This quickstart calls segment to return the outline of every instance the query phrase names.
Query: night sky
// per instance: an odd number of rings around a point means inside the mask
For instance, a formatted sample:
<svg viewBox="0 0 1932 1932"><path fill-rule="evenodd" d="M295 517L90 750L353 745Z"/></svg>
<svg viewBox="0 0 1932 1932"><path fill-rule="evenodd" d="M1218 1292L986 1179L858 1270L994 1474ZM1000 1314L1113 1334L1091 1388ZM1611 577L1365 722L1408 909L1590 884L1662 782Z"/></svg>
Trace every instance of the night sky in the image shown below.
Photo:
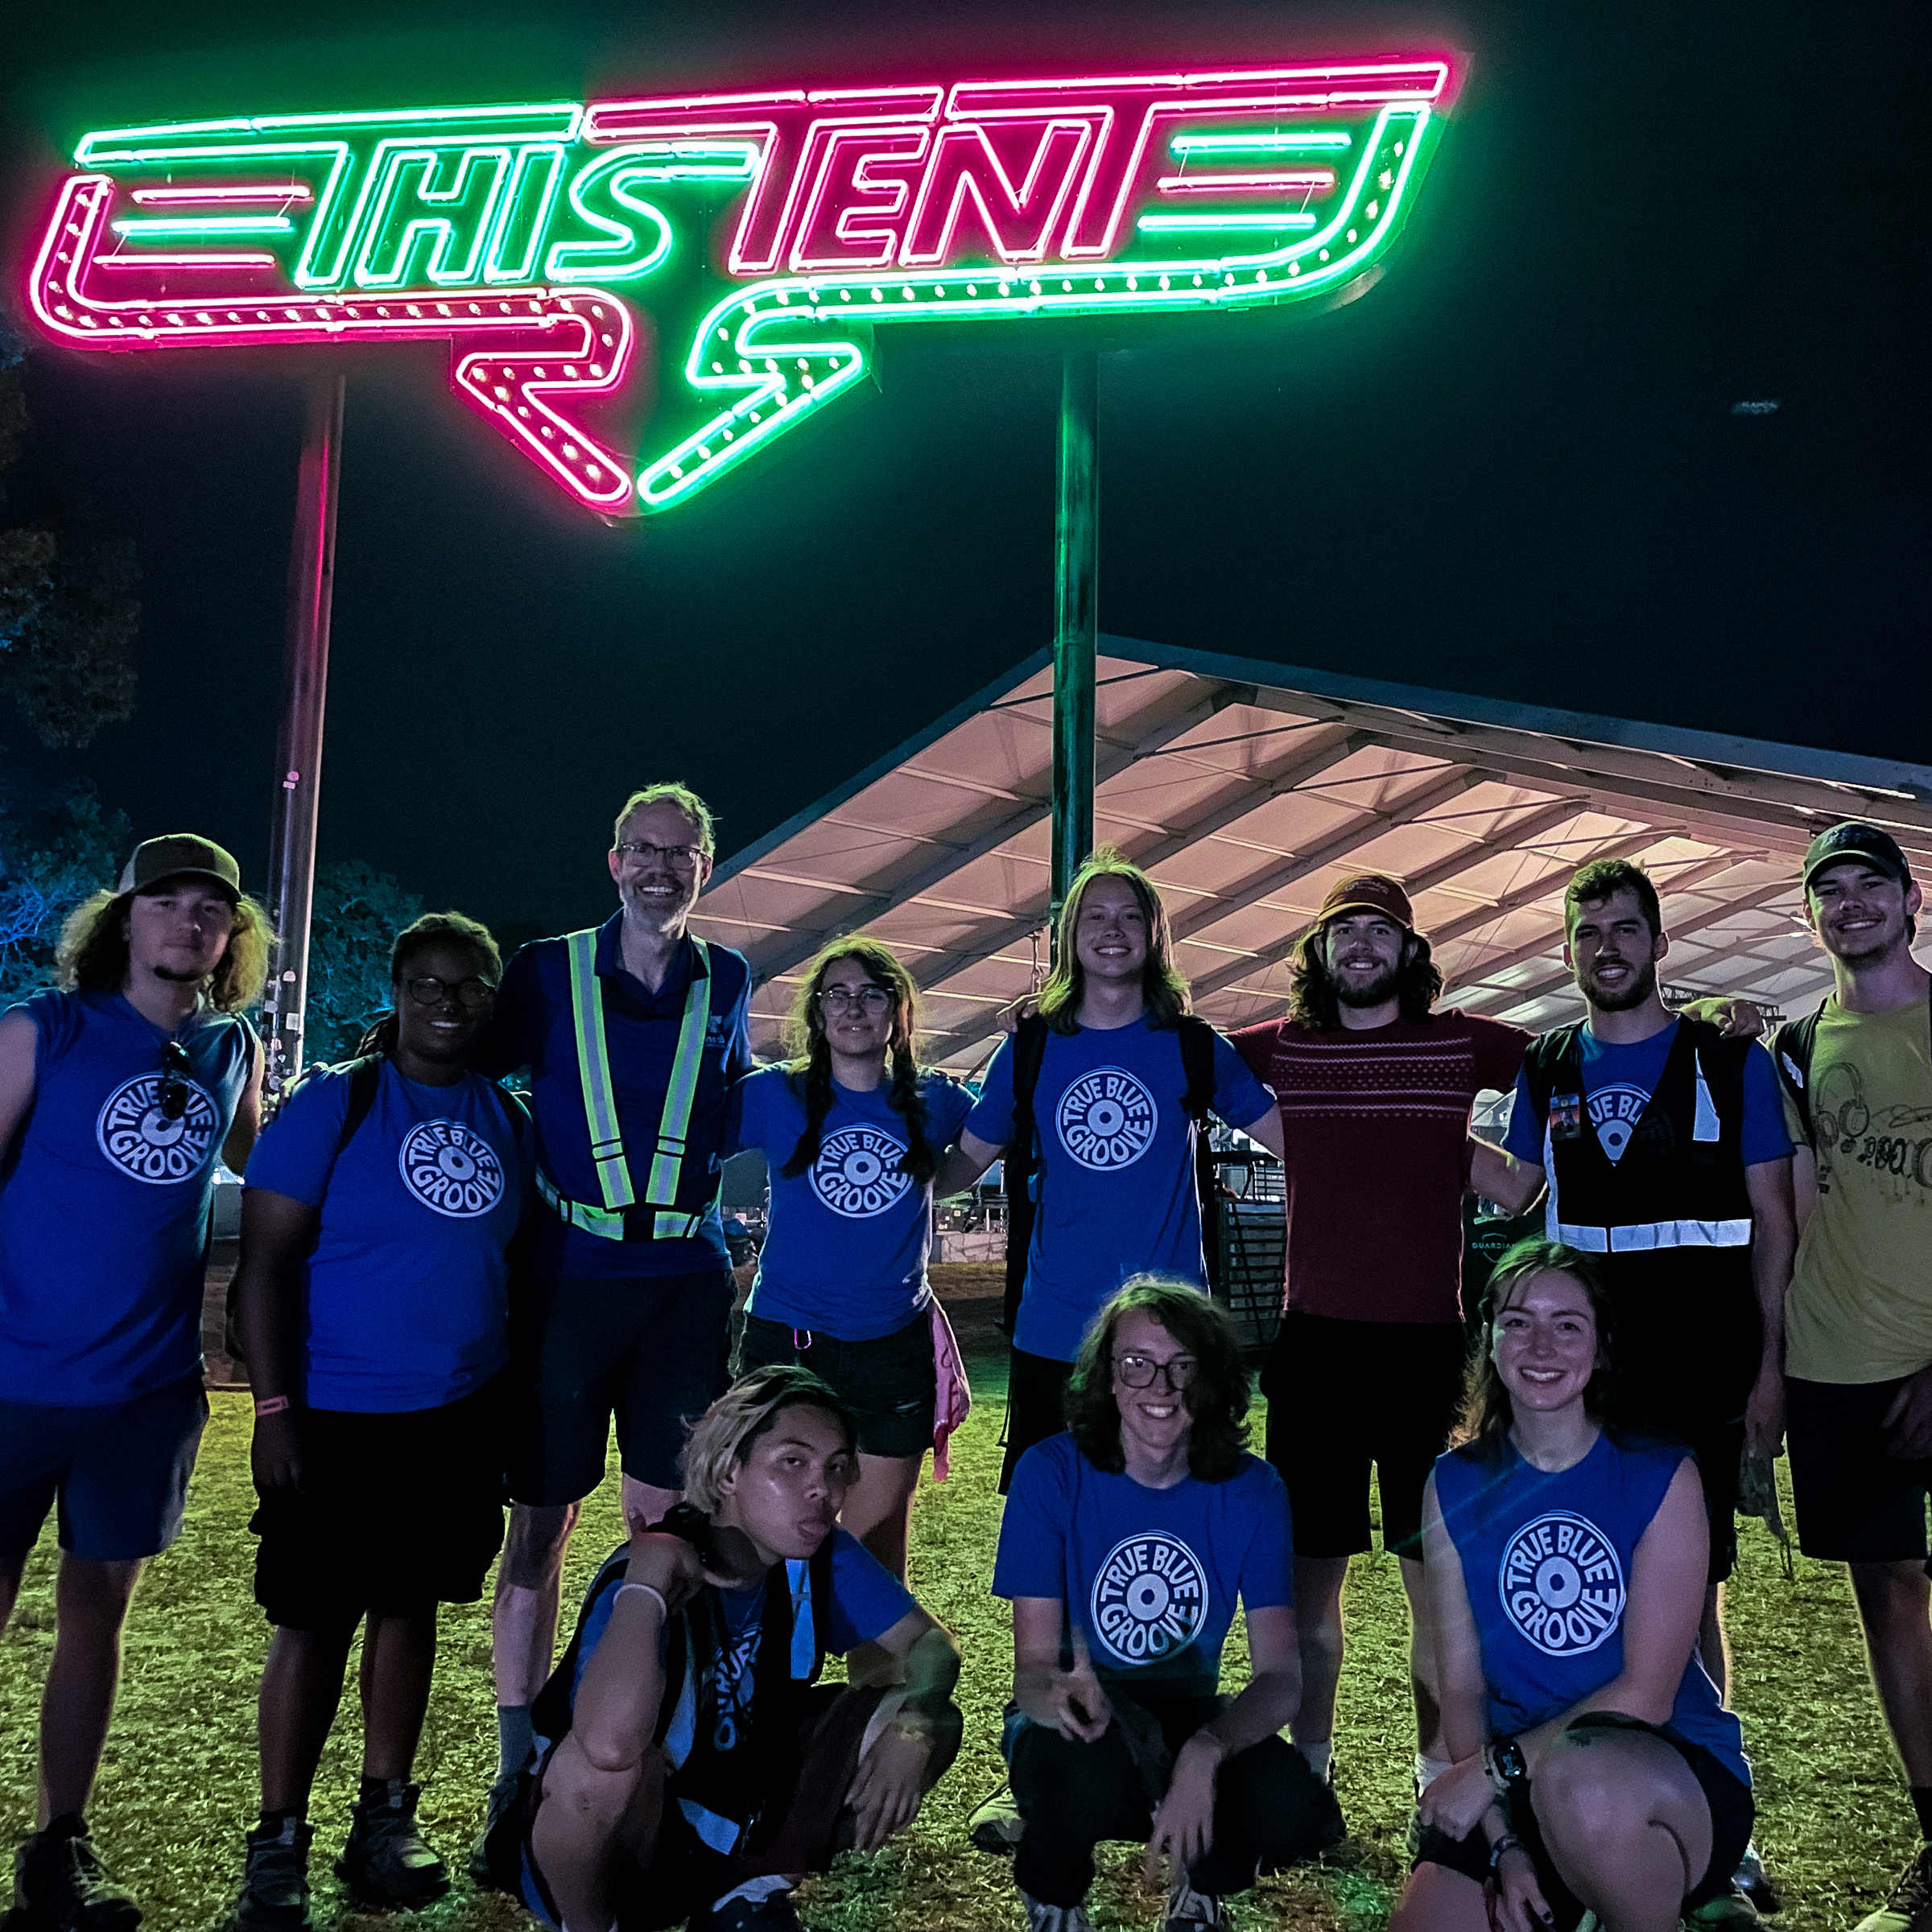
<svg viewBox="0 0 1932 1932"><path fill-rule="evenodd" d="M1288 5L878 6L430 3L265 9L177 3L19 7L8 28L4 231L10 264L62 155L89 126L194 116L918 76L1451 49L1469 63L1449 128L1381 283L1339 312L1253 321L1210 317L1103 362L1101 628L1118 634L1458 691L1922 761L1931 756L1927 465L1926 13L1922 4L1480 5L1319 10ZM1015 323L960 344L881 332L881 385L673 514L613 530L577 510L448 395L442 349L407 350L352 376L345 449L322 857L359 857L518 936L599 915L609 810L632 784L682 775L715 803L724 851L760 835L1051 638L1055 361ZM253 883L266 865L299 392L251 359L75 358L48 347L31 366L34 434L0 521L57 503L136 542L145 582L139 710L76 762L52 758L0 712L0 772L33 786L81 770L146 832L193 825L235 847Z"/></svg>

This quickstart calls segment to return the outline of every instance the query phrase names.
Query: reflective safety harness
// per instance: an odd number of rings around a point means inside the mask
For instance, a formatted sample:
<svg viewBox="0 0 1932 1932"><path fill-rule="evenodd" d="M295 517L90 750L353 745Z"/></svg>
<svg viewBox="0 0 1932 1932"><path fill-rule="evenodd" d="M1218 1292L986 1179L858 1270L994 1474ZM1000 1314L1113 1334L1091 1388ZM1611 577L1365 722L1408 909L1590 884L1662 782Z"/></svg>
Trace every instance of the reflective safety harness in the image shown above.
<svg viewBox="0 0 1932 1932"><path fill-rule="evenodd" d="M614 1241L691 1238L702 1225L704 1214L675 1211L704 1047L712 981L708 947L693 935L696 962L687 993L642 1208L639 1208L622 1137L608 1054L601 981L595 968L598 928L571 933L566 939L574 1039L592 1156L602 1196L601 1206L568 1199L540 1168L537 1178L539 1192L550 1207L571 1224L600 1238Z"/></svg>

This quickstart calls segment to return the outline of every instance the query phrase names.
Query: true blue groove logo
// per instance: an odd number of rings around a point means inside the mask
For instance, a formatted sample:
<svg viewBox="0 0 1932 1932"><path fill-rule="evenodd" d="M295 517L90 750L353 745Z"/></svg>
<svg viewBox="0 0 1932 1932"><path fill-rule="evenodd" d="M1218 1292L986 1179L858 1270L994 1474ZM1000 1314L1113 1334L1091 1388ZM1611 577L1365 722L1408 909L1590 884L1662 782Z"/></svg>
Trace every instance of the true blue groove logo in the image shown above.
<svg viewBox="0 0 1932 1932"><path fill-rule="evenodd" d="M1166 1533L1147 1533L1125 1538L1108 1553L1096 1574L1090 1593L1090 1623L1103 1645L1121 1662L1132 1666L1146 1666L1186 1649L1194 1642L1204 1622L1208 1603L1208 1580L1202 1561L1183 1541Z"/></svg>
<svg viewBox="0 0 1932 1932"><path fill-rule="evenodd" d="M1134 1075L1119 1067L1093 1069L1071 1084L1062 1096L1055 1116L1060 1142L1074 1161L1092 1171L1111 1172L1127 1167L1138 1160L1152 1143L1158 1122L1158 1108L1150 1092Z"/></svg>
<svg viewBox="0 0 1932 1932"><path fill-rule="evenodd" d="M406 1187L418 1200L435 1212L452 1218L473 1218L488 1212L502 1198L505 1174L497 1154L482 1137L456 1120L440 1119L418 1123L404 1138L398 1153L398 1168Z"/></svg>
<svg viewBox="0 0 1932 1932"><path fill-rule="evenodd" d="M1576 1656L1596 1649L1619 1626L1625 1599L1624 1579L1616 1550L1594 1523L1569 1512L1552 1512L1518 1530L1505 1548L1498 1572L1498 1596L1510 1620L1526 1639L1548 1656Z"/></svg>
<svg viewBox="0 0 1932 1932"><path fill-rule="evenodd" d="M97 1142L102 1154L118 1170L139 1183L165 1186L188 1179L201 1173L220 1127L220 1116L212 1096L193 1081L184 1082L187 1104L177 1118L168 1119L159 1100L166 1076L156 1071L126 1081L107 1098L97 1120Z"/></svg>
<svg viewBox="0 0 1932 1932"><path fill-rule="evenodd" d="M907 1150L903 1144L888 1133L869 1125L843 1128L826 1137L808 1174L814 1194L828 1209L845 1218L870 1218L886 1212L905 1196L912 1184L910 1177L901 1170Z"/></svg>

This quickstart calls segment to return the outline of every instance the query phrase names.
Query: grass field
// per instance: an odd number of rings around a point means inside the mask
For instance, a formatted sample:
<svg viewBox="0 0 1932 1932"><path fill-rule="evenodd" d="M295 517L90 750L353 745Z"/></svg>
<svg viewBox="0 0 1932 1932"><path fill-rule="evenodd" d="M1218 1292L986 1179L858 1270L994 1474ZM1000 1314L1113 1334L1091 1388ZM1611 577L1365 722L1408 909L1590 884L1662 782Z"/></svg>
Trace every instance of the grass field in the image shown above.
<svg viewBox="0 0 1932 1932"><path fill-rule="evenodd" d="M254 1805L254 1699L267 1632L253 1600L246 1398L217 1392L183 1538L146 1578L130 1622L124 1690L92 1815L97 1839L159 1932L217 1927L230 1902ZM1757 1769L1761 1842L1790 1901L1776 1924L1797 1931L1850 1927L1879 1901L1916 1843L1907 1798L1870 1690L1842 1571L1798 1560L1796 1583L1785 1583L1769 1538L1750 1523L1729 1612L1747 1741ZM956 1446L951 1481L922 1488L914 1519L913 1580L923 1602L958 1634L966 1653L966 1742L958 1764L906 1838L878 1854L851 1858L801 1896L802 1915L820 1932L968 1932L1022 1926L1006 1864L975 1853L963 1838L963 1818L1001 1777L995 1743L1009 1657L1005 1608L986 1596L997 1529L1002 1365L989 1341L988 1308L969 1300L956 1308L979 1400ZM1353 1836L1320 1867L1274 1876L1236 1907L1236 1924L1371 1932L1383 1924L1401 1880L1411 1752L1402 1597L1392 1558L1357 1562L1346 1599L1351 1640L1338 1727L1339 1790ZM477 1826L496 1753L486 1604L445 1612L437 1682L419 1765L426 1831L456 1868ZM12 1626L0 1645L0 1824L9 1843L31 1825L36 1699L53 1633L52 1530L33 1559ZM350 1695L324 1763L315 1803L318 1926L374 1925L347 1905L327 1868L343 1833L359 1767L359 1728ZM1137 1884L1131 1852L1109 1852L1090 1906L1097 1926L1146 1928L1157 1922L1158 1901ZM506 1899L472 1894L461 1880L450 1897L418 1918L423 1932L508 1932L530 1922ZM570 1554L568 1600L619 1536L613 1482L592 1501ZM1238 1625L1230 1661L1243 1669Z"/></svg>

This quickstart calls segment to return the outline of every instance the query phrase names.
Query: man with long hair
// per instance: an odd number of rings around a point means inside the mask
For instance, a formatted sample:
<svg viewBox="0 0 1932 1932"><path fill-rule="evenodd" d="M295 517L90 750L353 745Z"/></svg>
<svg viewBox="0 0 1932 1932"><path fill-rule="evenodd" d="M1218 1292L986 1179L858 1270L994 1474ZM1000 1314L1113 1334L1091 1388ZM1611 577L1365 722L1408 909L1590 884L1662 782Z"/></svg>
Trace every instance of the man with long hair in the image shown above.
<svg viewBox="0 0 1932 1932"><path fill-rule="evenodd" d="M1780 1028L1771 1051L1785 1089L1786 1124L1798 1146L1794 1162L1802 1232L1787 1303L1785 1406L1798 1534L1807 1556L1847 1563L1876 1688L1905 1773L1922 1842L1885 1907L1864 1922L1858 1932L1928 1932L1932 1919L1932 1596L1926 1571L1926 1501L1932 1488L1932 977L1911 953L1922 896L1897 842L1879 825L1851 820L1820 832L1805 855L1805 915L1831 964L1833 989L1814 1013Z"/></svg>
<svg viewBox="0 0 1932 1932"><path fill-rule="evenodd" d="M1565 891L1565 956L1587 1005L1587 1019L1542 1034L1525 1057L1501 1158L1483 1148L1478 1183L1483 1194L1519 1212L1546 1189L1547 1234L1596 1257L1616 1311L1625 1380L1639 1420L1694 1450L1710 1521L1707 1585L1699 1643L1703 1663L1721 1693L1730 1689L1721 1593L1736 1557L1736 1511L1743 1455L1769 1458L1781 1426L1785 1302L1796 1241L1791 1190L1792 1153L1770 1057L1752 1040L1727 1038L1705 1020L1665 1005L1657 974L1669 944L1654 884L1638 866L1604 859L1580 867ZM1740 1883L1761 1898L1769 1889L1753 1851Z"/></svg>
<svg viewBox="0 0 1932 1932"><path fill-rule="evenodd" d="M1175 964L1166 910L1147 876L1111 847L1101 847L1075 873L1059 919L1055 968L1038 996L1036 1015L995 1051L978 1100L936 1185L943 1195L970 1185L1031 1123L1037 1157L1037 1210L1013 1340L1003 1487L1025 1450L1064 1426L1061 1398L1082 1337L1097 1310L1129 1275L1150 1269L1206 1288L1194 1158L1199 1119L1211 1112L1280 1154L1280 1121L1273 1100L1225 1038L1191 1016L1188 985ZM1192 1092L1184 1029L1197 1030L1210 1091ZM1030 1027L1035 1029L1033 1091L1018 1092L1015 1075Z"/></svg>
<svg viewBox="0 0 1932 1932"><path fill-rule="evenodd" d="M37 993L0 1017L0 1624L13 1610L28 1553L57 1501L60 1546L56 1637L42 1707L38 1829L16 1854L14 1924L20 1932L127 1932L140 1909L106 1874L84 1817L109 1728L119 1672L122 1630L141 1570L179 1535L189 1479L208 1410L201 1380L200 1319L210 1205L217 1166L243 1166L258 1129L262 1055L244 1011L260 997L271 935L262 908L242 893L233 857L204 837L175 833L138 845L113 891L100 891L70 916L58 951L59 989Z"/></svg>
<svg viewBox="0 0 1932 1932"><path fill-rule="evenodd" d="M1332 1794L1279 1733L1299 1694L1289 1506L1280 1478L1245 1448L1249 1382L1228 1318L1189 1282L1135 1278L1109 1298L1084 1335L1067 1390L1068 1430L1033 1447L1019 1461L1002 1520L993 1588L1013 1607L1013 1691L1003 1743L1024 1830L1014 1868L1032 1932L1085 1932L1084 1900L1100 1839L1148 1839L1147 1876L1167 1863L1166 1932L1228 1926L1225 1896L1341 1837L1343 1824ZM1219 1658L1238 1600L1245 1608L1252 1678L1232 1702L1219 1696Z"/></svg>
<svg viewBox="0 0 1932 1932"><path fill-rule="evenodd" d="M1465 1344L1459 1302L1471 1111L1480 1092L1510 1090L1531 1035L1513 1026L1435 1006L1443 983L1402 886L1385 874L1358 873L1336 881L1293 956L1289 1017L1236 1031L1233 1044L1278 1100L1284 1125L1286 1258L1284 1317L1261 1381L1268 1398L1267 1455L1286 1484L1294 1515L1302 1695L1292 1736L1318 1773L1333 1778L1333 1719L1344 1645L1341 1595L1351 1556L1371 1550L1370 1473L1379 1481L1383 1548L1395 1553L1411 1614L1410 1677L1417 1719L1418 1787L1444 1765L1420 1538L1422 1492L1460 1407Z"/></svg>
<svg viewBox="0 0 1932 1932"><path fill-rule="evenodd" d="M526 1370L535 1381L530 1413L510 1445L513 1513L496 1583L493 1630L500 1745L492 1815L509 1799L533 1748L529 1702L549 1674L559 1611L562 1563L580 1501L602 1482L613 1415L617 1418L626 1517L634 1522L657 1521L676 1500L683 1431L726 1385L733 1279L718 1204L728 1087L753 1067L746 1030L751 973L742 955L691 935L688 916L712 872L716 839L709 809L684 785L664 782L636 791L618 811L606 865L620 906L601 927L526 945L510 963L472 1064L488 1075L529 1068L540 1195L533 1246L539 1322ZM487 1880L479 1847L471 1871Z"/></svg>

